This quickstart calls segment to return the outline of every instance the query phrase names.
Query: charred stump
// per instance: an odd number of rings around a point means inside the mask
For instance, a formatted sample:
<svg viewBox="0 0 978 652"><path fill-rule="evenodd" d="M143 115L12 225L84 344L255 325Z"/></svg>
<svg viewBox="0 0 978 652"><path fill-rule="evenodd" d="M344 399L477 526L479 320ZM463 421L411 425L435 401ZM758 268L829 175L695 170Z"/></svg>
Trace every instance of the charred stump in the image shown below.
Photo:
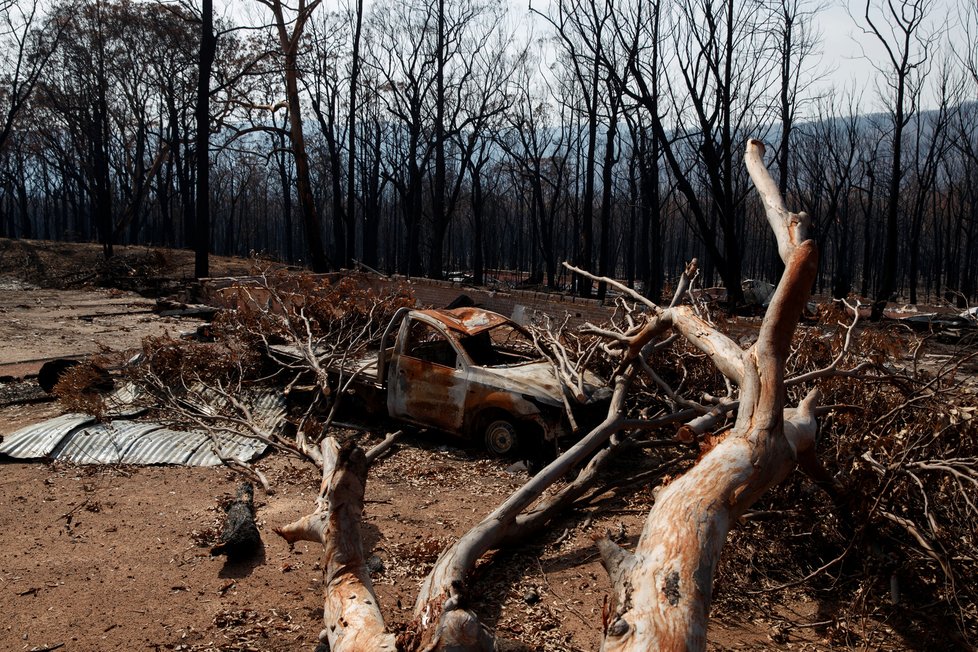
<svg viewBox="0 0 978 652"><path fill-rule="evenodd" d="M238 488L235 500L226 507L226 521L220 538L220 542L211 549L211 556L226 555L229 561L238 561L248 559L258 552L261 546L261 537L255 521L254 498L254 490L251 483L244 483Z"/></svg>

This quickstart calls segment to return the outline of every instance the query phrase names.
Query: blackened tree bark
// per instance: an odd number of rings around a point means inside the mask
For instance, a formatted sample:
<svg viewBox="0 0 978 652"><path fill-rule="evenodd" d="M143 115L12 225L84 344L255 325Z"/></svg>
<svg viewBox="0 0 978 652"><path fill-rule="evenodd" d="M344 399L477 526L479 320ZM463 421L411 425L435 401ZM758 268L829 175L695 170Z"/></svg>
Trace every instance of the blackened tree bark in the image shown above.
<svg viewBox="0 0 978 652"><path fill-rule="evenodd" d="M286 136L284 130L274 135L277 141L277 149L275 153L275 160L282 191L282 213L283 217L285 253L286 259L289 263L294 263L296 259L294 248L293 213L292 190L294 179L293 168L289 163L285 140Z"/></svg>
<svg viewBox="0 0 978 652"><path fill-rule="evenodd" d="M430 121L425 120L426 99L434 93L433 57L429 56L426 40L416 36L431 33L434 17L427 3L411 1L377 8L372 16L376 38L363 61L377 76L378 98L389 118L390 128L385 132L388 138L383 144L383 177L394 186L398 197L398 209L403 219L404 233L401 237L405 245L395 256L397 271L411 276L421 274L423 261L420 249L423 214L424 175L431 165L432 148L428 137Z"/></svg>
<svg viewBox="0 0 978 652"><path fill-rule="evenodd" d="M605 29L611 16L611 5L587 0L562 0L554 4L551 15L541 14L557 32L569 72L577 87L577 106L586 127L586 139L581 183L583 184L577 205L578 224L576 246L572 255L576 266L587 269L591 268L594 251L594 218L596 161L598 141L599 113L604 97L600 91L609 74L603 69L607 55L604 50ZM576 293L585 298L592 294L593 282L589 277L576 274L573 281ZM618 84L607 84L606 88L619 88Z"/></svg>
<svg viewBox="0 0 978 652"><path fill-rule="evenodd" d="M288 7L280 0L257 0L272 10L283 59L292 152L295 160L297 195L309 259L309 263L314 272L325 272L331 267L323 243L321 220L312 187L308 156L303 131L301 105L298 83L299 78L298 55L305 27L311 16L322 0L299 0L294 16L287 20L285 13Z"/></svg>
<svg viewBox="0 0 978 652"><path fill-rule="evenodd" d="M642 114L637 111L627 114L631 141L633 149L632 154L637 172L637 201L639 213L639 226L636 240L638 273L643 287L643 294L655 303L661 298L664 272L663 268L660 175L658 140L651 136L643 123Z"/></svg>
<svg viewBox="0 0 978 652"><path fill-rule="evenodd" d="M568 150L570 146L570 127L561 123L555 127L551 124L553 106L548 102L540 102L534 93L530 57L517 75L514 105L508 115L509 124L499 142L514 167L518 177L513 183L528 199L531 228L539 236L533 240L543 264L548 287L556 289L558 285L557 268L560 248L558 214L569 193Z"/></svg>
<svg viewBox="0 0 978 652"><path fill-rule="evenodd" d="M886 54L886 69L881 64L876 68L885 76L890 95L890 119L892 131L890 147L891 160L886 198L885 237L881 263L881 271L871 312L871 320L882 319L884 307L892 298L897 288L898 248L901 185L905 174L903 162L903 133L916 112L917 91L922 80L921 69L927 61L933 37L923 33L931 5L930 0L899 0L879 5L873 0L866 0L864 16L867 32L879 42ZM881 15L874 17L878 10Z"/></svg>
<svg viewBox="0 0 978 652"><path fill-rule="evenodd" d="M506 91L513 69L509 58L519 59L521 54L509 52L509 40L500 25L502 15L499 5L492 2L480 5L466 1L445 4L445 0L437 0L435 10L436 29L435 58L435 97L433 135L434 163L431 196L431 224L428 274L435 278L442 278L445 266L445 242L450 227L457 216L463 183L470 169L469 162L493 120L510 105Z"/></svg>
<svg viewBox="0 0 978 652"><path fill-rule="evenodd" d="M325 161L330 191L332 214L331 219L335 260L345 261L353 252L346 252L346 224L343 177L345 168L343 161L339 108L339 79L329 77L336 72L323 69L318 71L310 96L312 109L318 121L322 136L325 141L326 154ZM316 53L326 68L328 58L324 49ZM323 181L323 187L328 185Z"/></svg>
<svg viewBox="0 0 978 652"><path fill-rule="evenodd" d="M609 111L607 131L605 137L605 149L602 168L602 195L600 215L600 232L598 252L598 275L616 277L611 251L612 229L612 213L614 197L614 168L618 158L616 151L618 135L618 124L621 101L620 92L616 91L613 84L608 84L609 89L608 96ZM598 287L597 298L603 301L607 293L607 284L599 282Z"/></svg>
<svg viewBox="0 0 978 652"><path fill-rule="evenodd" d="M817 34L813 30L814 18L820 7L809 0L779 0L775 7L774 36L779 66L778 107L780 135L776 157L779 175L778 186L781 196L787 196L791 153L791 137L795 127L796 117L804 91L820 78L808 63L818 44Z"/></svg>
<svg viewBox="0 0 978 652"><path fill-rule="evenodd" d="M921 252L924 248L921 237L928 206L932 201L939 171L950 148L948 129L952 107L950 70L945 67L938 92L938 108L925 120L916 120L914 132L915 153L912 172L913 184L910 194L908 257L907 279L909 290L909 300L911 304L918 304L918 285L920 281L920 268Z"/></svg>
<svg viewBox="0 0 978 652"><path fill-rule="evenodd" d="M195 277L200 278L209 276L210 228L210 83L212 68L216 51L217 40L213 24L213 0L202 0L200 48L198 63L199 71L195 112L196 132L195 142L196 150L196 194L194 231Z"/></svg>
<svg viewBox="0 0 978 652"><path fill-rule="evenodd" d="M813 18L819 7L808 0L779 0L774 8L773 24L774 40L779 67L778 98L778 110L780 126L779 144L776 158L778 169L778 187L782 197L787 197L790 174L792 135L795 128L796 118L804 91L818 80L818 75L808 63L818 43L818 38L812 28ZM772 250L773 278L779 278L783 270L783 264L779 256Z"/></svg>
<svg viewBox="0 0 978 652"><path fill-rule="evenodd" d="M446 113L445 70L447 57L445 0L436 0L435 85L434 148L434 177L432 203L432 235L429 274L432 278L439 279L443 278L443 243L448 224L448 217L446 213L446 131L445 127Z"/></svg>
<svg viewBox="0 0 978 652"><path fill-rule="evenodd" d="M348 149L346 203L345 208L346 222L346 235L345 256L341 263L350 267L354 254L358 221L357 214L356 179L356 152L358 104L358 85L360 81L361 59L361 46L364 8L362 0L356 0L350 71L348 122ZM364 241L368 237L364 230Z"/></svg>
<svg viewBox="0 0 978 652"><path fill-rule="evenodd" d="M822 216L823 234L828 241L824 248L831 251L831 260L825 262L831 265L831 292L834 299L845 299L852 290L856 265L857 240L852 208L853 185L858 184L857 172L861 161L859 119L854 98L832 94L820 101L816 110L816 119L800 129L800 145L797 165L803 169L811 196L806 203ZM848 106L846 113L838 109Z"/></svg>
<svg viewBox="0 0 978 652"><path fill-rule="evenodd" d="M360 156L363 202L363 238L362 245L363 251L362 260L368 267L377 268L379 259L379 233L384 189L385 185L381 169L383 154L382 126L379 119L375 116L365 123L361 121L364 142L365 146L360 150L365 153Z"/></svg>
<svg viewBox="0 0 978 652"><path fill-rule="evenodd" d="M90 130L88 137L91 172L90 176L91 186L90 192L91 208L103 253L106 259L112 257L114 240L112 183L110 175L109 142L108 76L106 61L106 38L103 12L103 7L97 4L92 9L92 21L94 44L94 88L90 89L91 114L93 119L87 124Z"/></svg>

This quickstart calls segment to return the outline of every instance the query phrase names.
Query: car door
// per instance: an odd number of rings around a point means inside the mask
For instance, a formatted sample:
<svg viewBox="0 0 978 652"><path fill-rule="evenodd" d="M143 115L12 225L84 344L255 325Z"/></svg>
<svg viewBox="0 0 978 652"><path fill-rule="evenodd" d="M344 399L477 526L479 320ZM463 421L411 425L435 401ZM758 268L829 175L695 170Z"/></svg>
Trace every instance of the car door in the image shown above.
<svg viewBox="0 0 978 652"><path fill-rule="evenodd" d="M464 418L464 409L467 390L465 363L454 343L439 326L417 317L404 320L399 333L398 352L388 378L388 411L393 416L422 425L429 426L461 435Z"/></svg>

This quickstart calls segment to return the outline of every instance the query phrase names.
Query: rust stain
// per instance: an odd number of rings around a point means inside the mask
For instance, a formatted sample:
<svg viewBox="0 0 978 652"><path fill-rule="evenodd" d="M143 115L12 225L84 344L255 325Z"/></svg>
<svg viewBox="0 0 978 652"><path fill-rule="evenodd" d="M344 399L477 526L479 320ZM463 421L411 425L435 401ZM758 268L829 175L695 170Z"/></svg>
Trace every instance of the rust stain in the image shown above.
<svg viewBox="0 0 978 652"><path fill-rule="evenodd" d="M453 309L438 309L417 311L439 321L451 330L467 335L474 335L497 326L511 322L502 315L481 309L468 307Z"/></svg>

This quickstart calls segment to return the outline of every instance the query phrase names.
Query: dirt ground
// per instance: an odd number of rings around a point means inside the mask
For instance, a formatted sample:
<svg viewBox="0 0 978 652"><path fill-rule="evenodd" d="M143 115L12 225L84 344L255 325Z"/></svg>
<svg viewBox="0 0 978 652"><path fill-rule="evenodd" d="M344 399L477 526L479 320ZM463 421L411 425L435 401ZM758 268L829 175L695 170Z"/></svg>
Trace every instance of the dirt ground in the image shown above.
<svg viewBox="0 0 978 652"><path fill-rule="evenodd" d="M101 248L93 245L0 239L0 377L19 378L37 372L43 362L57 357L78 357L96 353L100 344L119 350L137 348L144 337L168 333L175 336L200 324L200 319L159 314L160 310L174 312L181 303L191 299L187 290L193 286L193 253L189 251L159 250L140 247L119 247L114 265L100 263ZM215 257L211 263L211 275L218 276L247 273L251 263L238 259ZM174 294L176 300L162 306L157 305L157 296ZM131 290L143 290L143 295Z"/></svg>
<svg viewBox="0 0 978 652"><path fill-rule="evenodd" d="M312 466L276 453L257 463L274 487L274 494L256 494L257 515L265 552L254 562L236 566L208 555L219 531L223 508L242 479L227 469L207 468L74 466L58 463L0 462L0 650L313 650L322 624L322 569L317 546L299 542L292 551L271 529L311 511L320 480ZM527 478L525 472L447 439L421 433L407 437L370 469L364 523L364 542L373 555L374 581L386 620L395 630L409 620L417 587L442 548L463 533ZM610 531L627 547L635 544L652 499L650 490L627 496L609 495L516 550L489 554L477 570L475 610L502 636L522 641L528 650L559 651L594 650L599 646L603 605L611 587L592 543L592 535ZM10 261L28 256L17 243L0 242L0 437L61 411L34 389L30 366L47 357L90 354L102 343L117 349L137 346L142 336L193 328L196 320L159 317L152 309L156 301L127 292L96 287L40 288L23 268L10 268ZM744 587L719 586L710 633L710 649L831 650L822 622L825 608L801 593L780 596L778 605L763 612L727 608L725 599ZM43 243L31 243L32 256L50 255ZM244 262L223 269L244 272ZM892 649L913 648L895 640Z"/></svg>
<svg viewBox="0 0 978 652"><path fill-rule="evenodd" d="M258 464L275 487L274 495L257 495L257 513L265 551L255 562L236 565L208 555L220 526L223 506L242 479L225 469L77 466L54 463L4 463L0 480L0 609L6 615L0 629L0 650L40 650L62 643L65 650L313 650L322 624L322 570L317 545L299 542L292 551L271 529L311 511L319 480L310 466L276 454ZM386 621L397 629L409 620L416 588L441 550L526 479L522 472L509 473L501 462L435 440L410 438L370 469L364 523L365 544L379 558L373 578ZM591 542L591 535L608 530L622 533L625 545L635 544L647 506L640 497L633 501L612 500L575 524L569 521L518 550L491 554L476 587L478 613L503 636L522 641L528 650L564 651L595 650L599 646L602 604L610 586ZM776 622L760 623L721 613L711 628L712 649L826 649L807 629L776 646L769 637ZM818 609L814 603L797 602L793 619L812 622Z"/></svg>

